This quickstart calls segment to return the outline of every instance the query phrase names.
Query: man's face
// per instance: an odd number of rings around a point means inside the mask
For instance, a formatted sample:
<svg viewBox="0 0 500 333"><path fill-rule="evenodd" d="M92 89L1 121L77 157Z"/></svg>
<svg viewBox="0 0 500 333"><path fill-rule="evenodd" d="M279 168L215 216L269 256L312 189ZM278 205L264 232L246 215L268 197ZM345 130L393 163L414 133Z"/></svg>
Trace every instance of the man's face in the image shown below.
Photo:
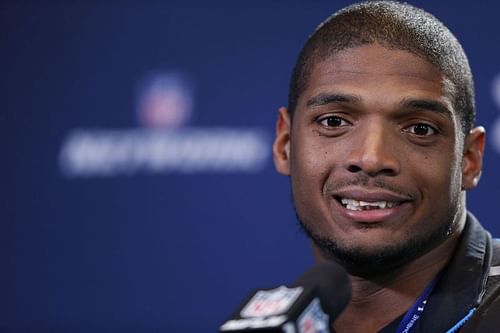
<svg viewBox="0 0 500 333"><path fill-rule="evenodd" d="M374 43L342 51L314 66L306 89L300 97L291 122L286 109L281 110L274 149L277 170L290 176L294 202L298 218L324 255L341 261L352 269L358 264L376 263L381 269L386 262L400 263L426 252L459 228L459 222L464 212L462 186L472 187L478 177L480 168L472 178L463 176L471 166L478 168L474 155L464 151L469 149L462 133L459 117L453 107L451 94L454 88L433 65L406 51L388 49Z"/></svg>

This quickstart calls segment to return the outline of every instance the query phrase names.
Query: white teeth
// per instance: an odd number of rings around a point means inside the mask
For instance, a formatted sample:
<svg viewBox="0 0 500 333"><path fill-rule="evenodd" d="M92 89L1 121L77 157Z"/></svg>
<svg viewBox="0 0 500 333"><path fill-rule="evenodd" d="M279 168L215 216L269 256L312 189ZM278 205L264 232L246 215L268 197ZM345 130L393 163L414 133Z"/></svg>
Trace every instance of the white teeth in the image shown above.
<svg viewBox="0 0 500 333"><path fill-rule="evenodd" d="M346 205L346 208L350 210L360 211L363 209L359 206L351 205L347 204L349 205Z"/></svg>
<svg viewBox="0 0 500 333"><path fill-rule="evenodd" d="M390 208L394 207L398 203L394 202L381 201L373 202L368 202L351 199L341 198L341 202L347 209L352 210L360 211L364 209L361 207L375 207L381 209Z"/></svg>

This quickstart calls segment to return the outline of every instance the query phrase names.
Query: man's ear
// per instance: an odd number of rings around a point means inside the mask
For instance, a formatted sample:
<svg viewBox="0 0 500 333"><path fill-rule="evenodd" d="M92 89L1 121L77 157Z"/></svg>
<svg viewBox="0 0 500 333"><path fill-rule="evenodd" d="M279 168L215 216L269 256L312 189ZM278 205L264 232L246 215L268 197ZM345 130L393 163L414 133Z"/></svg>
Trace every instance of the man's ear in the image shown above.
<svg viewBox="0 0 500 333"><path fill-rule="evenodd" d="M464 146L464 151L462 165L462 189L467 190L476 187L479 181L481 174L483 162L483 157L485 145L485 129L482 127L476 127L471 130L465 139Z"/></svg>
<svg viewBox="0 0 500 333"><path fill-rule="evenodd" d="M276 124L276 134L273 146L273 156L275 167L278 172L284 175L290 175L290 141L291 125L290 116L286 107L281 107L278 111L278 118Z"/></svg>

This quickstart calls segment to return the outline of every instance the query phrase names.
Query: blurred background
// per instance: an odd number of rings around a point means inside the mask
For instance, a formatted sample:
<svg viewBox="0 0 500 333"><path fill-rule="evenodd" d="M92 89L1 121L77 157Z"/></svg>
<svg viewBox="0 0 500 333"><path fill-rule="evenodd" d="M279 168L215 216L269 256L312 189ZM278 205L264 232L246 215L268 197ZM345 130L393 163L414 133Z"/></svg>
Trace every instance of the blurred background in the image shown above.
<svg viewBox="0 0 500 333"><path fill-rule="evenodd" d="M297 227L291 203L288 179L275 173L270 150L278 107L285 105L290 72L302 44L318 23L350 1L235 0L13 1L0 1L0 268L0 332L214 332L253 287L271 287L292 281L313 262L307 239ZM469 193L469 207L496 236L500 235L494 207L500 195L500 115L500 5L488 2L419 0L410 2L435 14L459 37L468 55L476 82L478 123L487 126L488 140L483 179L479 188Z"/></svg>

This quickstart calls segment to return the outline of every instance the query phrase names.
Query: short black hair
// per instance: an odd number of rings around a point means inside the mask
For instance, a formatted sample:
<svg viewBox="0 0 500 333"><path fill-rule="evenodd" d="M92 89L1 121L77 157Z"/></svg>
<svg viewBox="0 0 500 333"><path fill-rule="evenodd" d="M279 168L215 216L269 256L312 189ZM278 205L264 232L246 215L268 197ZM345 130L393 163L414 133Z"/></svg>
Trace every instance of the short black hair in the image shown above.
<svg viewBox="0 0 500 333"><path fill-rule="evenodd" d="M444 24L432 15L420 9L408 4L391 1L369 1L355 4L342 9L322 22L309 38L301 51L293 71L289 88L288 103L289 111L292 117L299 98L306 89L314 65L345 49L363 45L377 43L387 48L407 51L420 57L437 67L440 71L453 85L453 105L460 117L464 133L468 134L475 121L474 84L468 60L462 47L457 39Z"/></svg>

